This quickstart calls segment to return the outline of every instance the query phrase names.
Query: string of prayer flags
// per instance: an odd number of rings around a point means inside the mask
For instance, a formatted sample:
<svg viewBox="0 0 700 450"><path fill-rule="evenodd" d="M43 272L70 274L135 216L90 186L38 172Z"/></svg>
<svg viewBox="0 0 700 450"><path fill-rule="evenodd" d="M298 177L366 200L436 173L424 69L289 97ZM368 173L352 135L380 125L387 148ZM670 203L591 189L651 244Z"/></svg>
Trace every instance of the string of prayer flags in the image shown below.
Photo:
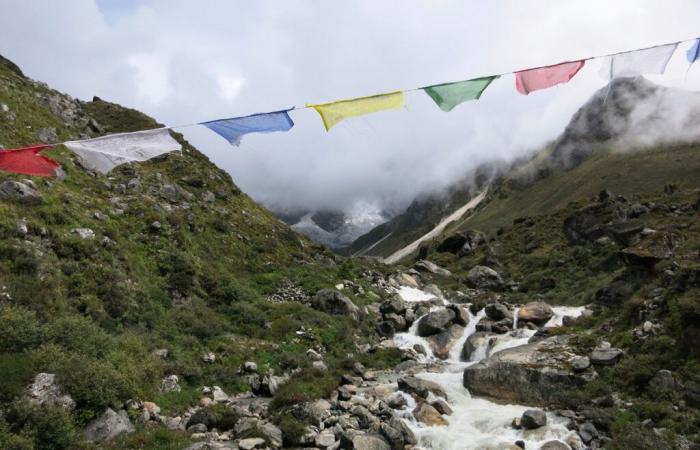
<svg viewBox="0 0 700 450"><path fill-rule="evenodd" d="M579 61L574 61L522 71L515 73L516 88L522 95L527 95L531 92L552 87L570 81L586 63L584 59Z"/></svg>
<svg viewBox="0 0 700 450"><path fill-rule="evenodd" d="M429 86L422 88L425 93L430 96L442 111L448 112L458 105L467 101L479 99L486 88L495 80L500 77L500 75L478 78L457 82L440 84Z"/></svg>
<svg viewBox="0 0 700 450"><path fill-rule="evenodd" d="M670 44L653 47L646 49L616 54L606 57L600 72L603 77L611 80L616 77L631 76L635 76L647 74L663 74L667 65L679 43Z"/></svg>
<svg viewBox="0 0 700 450"><path fill-rule="evenodd" d="M79 156L86 167L104 174L108 173L117 166L134 161L144 161L169 152L179 151L183 148L171 135L169 129L165 128L127 133L114 134L92 139L77 141L71 141L63 144Z"/></svg>
<svg viewBox="0 0 700 450"><path fill-rule="evenodd" d="M52 145L38 145L19 149L0 150L0 170L19 174L39 176L54 176L60 165L55 160L39 154L41 151L52 148Z"/></svg>
<svg viewBox="0 0 700 450"><path fill-rule="evenodd" d="M294 108L289 109L266 113L260 113L247 116L204 122L200 124L212 130L224 138L231 144L235 146L239 145L244 134L252 133L287 132L295 125L288 113Z"/></svg>
<svg viewBox="0 0 700 450"><path fill-rule="evenodd" d="M306 105L313 108L320 114L327 132L332 127L343 120L352 117L364 115L390 109L396 109L401 108L404 104L404 91L396 91L396 92L333 102L322 104L308 104Z"/></svg>
<svg viewBox="0 0 700 450"><path fill-rule="evenodd" d="M686 53L688 61L692 64L693 63L700 58L700 38L695 40L691 48Z"/></svg>

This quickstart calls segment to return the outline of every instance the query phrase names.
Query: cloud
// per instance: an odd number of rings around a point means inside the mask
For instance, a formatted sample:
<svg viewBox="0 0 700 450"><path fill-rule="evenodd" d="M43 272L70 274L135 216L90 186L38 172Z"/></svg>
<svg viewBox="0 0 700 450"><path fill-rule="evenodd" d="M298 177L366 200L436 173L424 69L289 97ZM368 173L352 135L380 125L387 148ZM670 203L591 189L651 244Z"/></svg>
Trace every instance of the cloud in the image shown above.
<svg viewBox="0 0 700 450"><path fill-rule="evenodd" d="M163 0L136 0L123 4L115 0L57 2L0 0L0 27L8 38L0 41L0 52L19 64L27 74L86 100L95 95L143 110L167 124L189 123L388 91L496 73L693 37L696 29L693 0L660 1L646 0L559 2L544 0L491 2L451 0L403 0L338 2L261 0L254 2ZM444 186L477 164L493 159L512 159L558 136L574 112L605 82L597 74L599 62L592 61L568 84L522 97L515 90L512 76L504 76L487 90L480 101L461 105L448 114L441 111L420 91L408 93L406 109L345 121L326 134L316 113L308 108L294 112L296 125L289 133L245 136L242 146L235 149L213 133L196 127L185 129L185 136L231 174L240 187L262 202L290 207L338 207L348 209L359 203L404 205L420 192ZM697 69L684 80L686 66L679 51L664 77L651 77L654 81L691 88L700 87Z"/></svg>

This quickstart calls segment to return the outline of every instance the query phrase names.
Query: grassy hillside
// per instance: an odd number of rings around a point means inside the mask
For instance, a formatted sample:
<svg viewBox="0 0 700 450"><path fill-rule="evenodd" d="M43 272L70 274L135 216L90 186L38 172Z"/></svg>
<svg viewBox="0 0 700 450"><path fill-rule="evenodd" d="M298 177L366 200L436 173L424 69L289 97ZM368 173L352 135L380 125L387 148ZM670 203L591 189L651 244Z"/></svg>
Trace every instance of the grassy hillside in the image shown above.
<svg viewBox="0 0 700 450"><path fill-rule="evenodd" d="M35 187L42 199L31 204L6 199L0 200L0 362L0 440L1 448L88 448L80 439L80 428L107 407L120 408L127 399L154 400L165 412L174 414L196 403L202 386L219 385L230 394L251 389L238 374L243 361L257 361L262 373L281 373L311 365L304 353L311 347L325 354L330 373L320 378L334 381L333 373L356 349L355 345L372 339L371 325L342 316L330 316L298 302L271 302L267 297L290 284L309 295L346 279L354 279L367 265L339 259L288 228L239 190L228 175L176 134L185 149L143 163L121 166L107 176L87 172L72 153L61 146L46 153L61 163L65 176L47 179L0 173L0 182L19 181ZM7 148L37 143L41 138L55 140L158 127L154 120L134 110L103 101L79 102L28 79L9 61L0 58L0 144ZM20 400L25 385L37 372L54 372L76 403L76 411L31 407ZM189 441L175 431L142 429L114 447L181 448ZM287 396L321 395L304 383L304 372L285 390ZM169 374L178 374L183 390L178 393L160 393L160 379ZM360 307L379 298L366 283L364 294L350 297ZM201 360L206 350L218 356L213 364ZM364 358L365 365L384 364L379 354L378 359ZM153 354L155 349L168 349L166 359ZM78 229L92 230L84 238ZM304 340L295 332L306 329Z"/></svg>

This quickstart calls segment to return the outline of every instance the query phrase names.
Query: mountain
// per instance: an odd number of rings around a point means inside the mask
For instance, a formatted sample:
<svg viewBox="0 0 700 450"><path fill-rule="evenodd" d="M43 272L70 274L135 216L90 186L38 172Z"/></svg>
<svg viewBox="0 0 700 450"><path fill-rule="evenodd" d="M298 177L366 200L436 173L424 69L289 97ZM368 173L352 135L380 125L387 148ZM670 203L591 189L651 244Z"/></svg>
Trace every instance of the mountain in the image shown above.
<svg viewBox="0 0 700 450"><path fill-rule="evenodd" d="M112 420L107 407L119 412L130 399L132 419L145 412L142 401L154 401L161 412L150 417L177 417L196 406L203 386L217 386L230 395L266 389L281 376L291 377L283 395L313 398L321 395L318 386L335 381L336 371L358 347L376 339L367 315L354 318L321 311L324 298L362 307L378 299L377 288L359 275L372 265L342 260L285 225L239 190L230 177L178 134L173 133L184 149L145 162L122 165L106 176L86 170L75 155L61 145L43 153L61 163L62 171L55 179L0 173L0 380L0 448L92 448L80 431L94 420ZM8 148L159 127L155 120L135 110L96 98L85 103L25 77L15 64L0 58L0 146ZM101 448L184 448L191 438L177 427L153 432L149 422L132 435ZM356 288L338 297L321 297L314 310L309 302L317 292L351 280ZM368 367L382 366L397 354L391 350L357 356ZM282 430L289 435L301 423L278 408L276 413ZM308 349L322 353L328 372L312 372ZM258 366L256 371L240 371L246 361Z"/></svg>
<svg viewBox="0 0 700 450"><path fill-rule="evenodd" d="M386 210L378 210L375 206L364 204L358 204L347 212L325 209L313 211L305 210L290 211L279 209L273 209L274 214L293 229L314 241L322 244L333 250L339 250L354 242L357 238L390 219L391 213Z"/></svg>
<svg viewBox="0 0 700 450"><path fill-rule="evenodd" d="M698 161L694 143L700 142L700 94L656 85L642 77L616 79L596 93L576 112L560 137L531 156L507 166L485 166L456 183L445 192L428 194L414 201L406 211L362 236L345 249L345 253L387 257L429 232L443 219L465 204L477 193L487 190L488 196L475 213L462 218L459 224L454 223L446 230L498 227L526 214L539 214L561 208L570 202L590 197L605 187L624 194L656 191L674 179L690 187L698 185Z"/></svg>

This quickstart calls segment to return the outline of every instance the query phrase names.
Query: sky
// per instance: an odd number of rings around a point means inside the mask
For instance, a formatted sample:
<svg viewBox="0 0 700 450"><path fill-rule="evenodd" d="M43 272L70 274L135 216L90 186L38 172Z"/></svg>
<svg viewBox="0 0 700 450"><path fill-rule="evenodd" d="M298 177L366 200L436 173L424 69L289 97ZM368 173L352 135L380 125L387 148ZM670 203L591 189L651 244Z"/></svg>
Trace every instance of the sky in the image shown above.
<svg viewBox="0 0 700 450"><path fill-rule="evenodd" d="M316 0L199 0L0 0L0 53L18 64L27 75L83 100L96 96L144 111L167 125L186 124L459 80L654 45L700 36L695 0L597 0L575 1L541 0L488 2L477 0L359 0L340 2ZM404 207L418 194L446 186L482 162L520 157L558 136L577 108L607 82L599 76L599 61L590 61L570 83L524 96L516 91L512 74L495 81L478 101L466 103L445 114L421 91L407 93L405 108L344 121L327 133L314 109L304 109L291 113L296 125L289 133L247 135L238 148L203 127L183 128L186 138L231 174L235 182L255 199L275 208L331 208L349 211L366 208ZM665 75L648 77L661 84L700 91L700 67L689 72L681 50L674 57Z"/></svg>

